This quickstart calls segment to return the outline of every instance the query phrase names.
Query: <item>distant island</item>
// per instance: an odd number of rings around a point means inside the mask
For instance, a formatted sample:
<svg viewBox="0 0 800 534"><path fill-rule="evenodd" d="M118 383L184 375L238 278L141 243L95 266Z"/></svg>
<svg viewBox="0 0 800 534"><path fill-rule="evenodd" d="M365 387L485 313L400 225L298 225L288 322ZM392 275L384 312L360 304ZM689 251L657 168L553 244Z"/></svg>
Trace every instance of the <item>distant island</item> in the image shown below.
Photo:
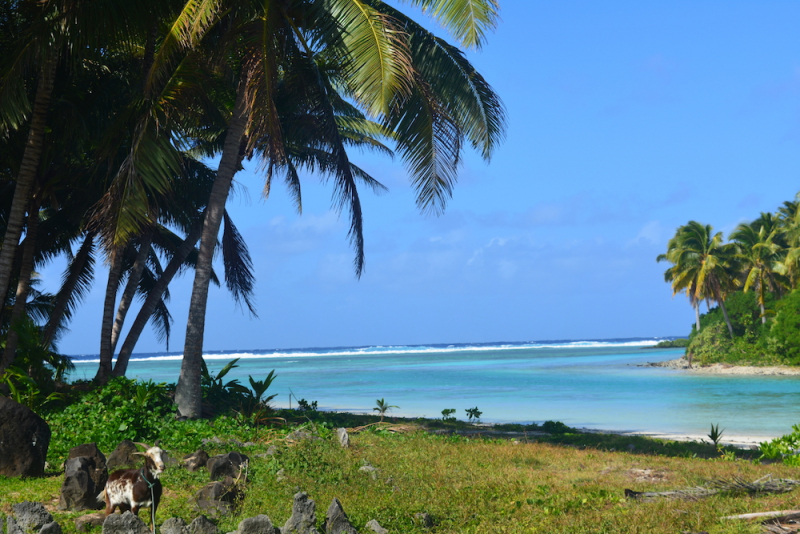
<svg viewBox="0 0 800 534"><path fill-rule="evenodd" d="M675 235L668 241L666 253L659 255L657 261L671 264L664 274L665 281L671 284L673 295L684 293L695 312L695 322L687 338L667 341L658 344L654 348L686 347L686 359L689 365L708 366L714 364L761 366L800 366L800 194L792 201L786 201L773 213L762 213L753 221L740 224L732 231L725 242L722 232L714 232L712 226L693 221L677 228ZM706 303L707 313L700 314L701 303Z"/></svg>

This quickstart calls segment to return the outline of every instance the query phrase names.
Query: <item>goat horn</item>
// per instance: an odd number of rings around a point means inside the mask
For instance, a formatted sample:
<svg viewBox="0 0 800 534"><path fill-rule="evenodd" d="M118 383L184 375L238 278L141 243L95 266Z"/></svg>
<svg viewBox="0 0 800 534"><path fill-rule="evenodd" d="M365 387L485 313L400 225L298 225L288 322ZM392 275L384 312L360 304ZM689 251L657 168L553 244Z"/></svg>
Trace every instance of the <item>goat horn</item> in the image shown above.
<svg viewBox="0 0 800 534"><path fill-rule="evenodd" d="M149 449L152 448L148 445L144 443L138 442L133 442L137 445L146 449Z"/></svg>
<svg viewBox="0 0 800 534"><path fill-rule="evenodd" d="M161 440L159 439L157 439L154 444L154 447L159 447L159 444Z"/></svg>
<svg viewBox="0 0 800 534"><path fill-rule="evenodd" d="M146 456L146 454L141 452L137 452L139 451L131 453L131 455L135 455Z"/></svg>

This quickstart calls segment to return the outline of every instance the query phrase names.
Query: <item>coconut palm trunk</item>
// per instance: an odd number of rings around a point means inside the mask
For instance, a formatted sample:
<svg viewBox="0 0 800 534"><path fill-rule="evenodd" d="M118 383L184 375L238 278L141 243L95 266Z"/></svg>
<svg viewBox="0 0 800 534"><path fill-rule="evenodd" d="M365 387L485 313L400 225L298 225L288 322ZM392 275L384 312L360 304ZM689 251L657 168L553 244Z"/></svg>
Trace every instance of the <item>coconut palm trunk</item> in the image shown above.
<svg viewBox="0 0 800 534"><path fill-rule="evenodd" d="M103 383L109 379L112 373L112 368L113 350L111 344L111 331L112 333L116 297L122 266L122 261L123 251L120 247L116 247L112 252L103 310L103 316L101 330L100 357L100 361L95 379Z"/></svg>
<svg viewBox="0 0 800 534"><path fill-rule="evenodd" d="M199 418L202 414L202 401L201 380L204 326L213 255L233 178L239 167L242 159L241 148L249 117L249 113L245 96L249 77L243 73L239 84L235 105L228 126L220 163L206 209L190 304L182 365L175 393L175 401L180 415L190 418Z"/></svg>
<svg viewBox="0 0 800 534"><path fill-rule="evenodd" d="M113 371L113 376L125 376L131 355L140 336L171 281L177 273L200 237L203 227L198 223L181 245L164 270L161 276L147 296L123 343L116 360Z"/></svg>
<svg viewBox="0 0 800 534"><path fill-rule="evenodd" d="M731 339L734 339L734 334L731 322L728 315L724 302L724 299L721 297L719 297L718 302L723 314L724 319L728 328Z"/></svg>
<svg viewBox="0 0 800 534"><path fill-rule="evenodd" d="M20 239L25 218L25 211L29 204L31 192L37 175L44 144L44 137L46 126L46 117L52 95L57 62L55 56L51 54L42 66L33 107L30 127L17 178L5 233L0 250L0 295L6 295L11 277L14 254Z"/></svg>
<svg viewBox="0 0 800 534"><path fill-rule="evenodd" d="M24 243L20 271L15 300L10 320L11 327L8 332L5 349L0 366L0 376L14 362L19 339L17 331L13 328L25 315L27 299L31 287L30 283L34 265L34 259L39 222L39 207L38 202L32 200L29 212L26 236Z"/></svg>
<svg viewBox="0 0 800 534"><path fill-rule="evenodd" d="M699 302L695 302L693 307L694 307L695 315L696 323L695 321L696 330L699 334L701 328L700 321Z"/></svg>
<svg viewBox="0 0 800 534"><path fill-rule="evenodd" d="M146 265L147 258L149 254L153 236L152 231L147 231L142 237L139 250L136 258L129 274L127 283L119 303L116 316L113 324L110 341L112 354L114 353L127 313L133 301L139 283Z"/></svg>

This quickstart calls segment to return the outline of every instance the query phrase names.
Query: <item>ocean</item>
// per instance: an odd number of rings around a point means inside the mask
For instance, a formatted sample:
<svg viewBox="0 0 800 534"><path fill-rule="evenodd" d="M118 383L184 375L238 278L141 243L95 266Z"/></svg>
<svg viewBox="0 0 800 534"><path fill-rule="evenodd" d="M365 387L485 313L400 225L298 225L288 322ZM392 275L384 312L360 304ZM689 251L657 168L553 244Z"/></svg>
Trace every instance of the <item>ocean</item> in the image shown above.
<svg viewBox="0 0 800 534"><path fill-rule="evenodd" d="M645 363L679 358L683 349L651 349L660 339L640 338L600 340L318 348L283 350L212 351L203 355L211 372L216 374L230 359L239 358L238 365L225 379L237 379L246 385L248 374L259 380L274 369L277 376L268 394L278 393L272 404L283 407L296 406L297 399L317 402L320 409L370 413L378 398L398 407L390 413L399 416L440 418L442 409L456 409L455 417L467 420L466 409L476 407L482 412L481 421L495 423L561 421L570 426L601 430L703 435L716 423L730 436L750 436L767 439L789 433L793 424L800 423L800 377L712 375L691 374L676 370L640 366ZM182 353L134 354L128 369L128 376L160 382L177 382ZM97 369L98 355L73 356L76 369L72 379L92 378Z"/></svg>

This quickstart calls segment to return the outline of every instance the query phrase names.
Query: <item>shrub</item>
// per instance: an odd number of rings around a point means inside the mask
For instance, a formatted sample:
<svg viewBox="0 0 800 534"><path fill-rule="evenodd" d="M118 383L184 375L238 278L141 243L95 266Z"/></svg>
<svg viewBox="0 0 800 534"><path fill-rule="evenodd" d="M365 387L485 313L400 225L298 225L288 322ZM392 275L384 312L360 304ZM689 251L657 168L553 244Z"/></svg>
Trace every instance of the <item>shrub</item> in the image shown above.
<svg viewBox="0 0 800 534"><path fill-rule="evenodd" d="M800 364L800 290L795 290L779 302L776 308L776 315L769 334L769 348L787 364L796 365Z"/></svg>

